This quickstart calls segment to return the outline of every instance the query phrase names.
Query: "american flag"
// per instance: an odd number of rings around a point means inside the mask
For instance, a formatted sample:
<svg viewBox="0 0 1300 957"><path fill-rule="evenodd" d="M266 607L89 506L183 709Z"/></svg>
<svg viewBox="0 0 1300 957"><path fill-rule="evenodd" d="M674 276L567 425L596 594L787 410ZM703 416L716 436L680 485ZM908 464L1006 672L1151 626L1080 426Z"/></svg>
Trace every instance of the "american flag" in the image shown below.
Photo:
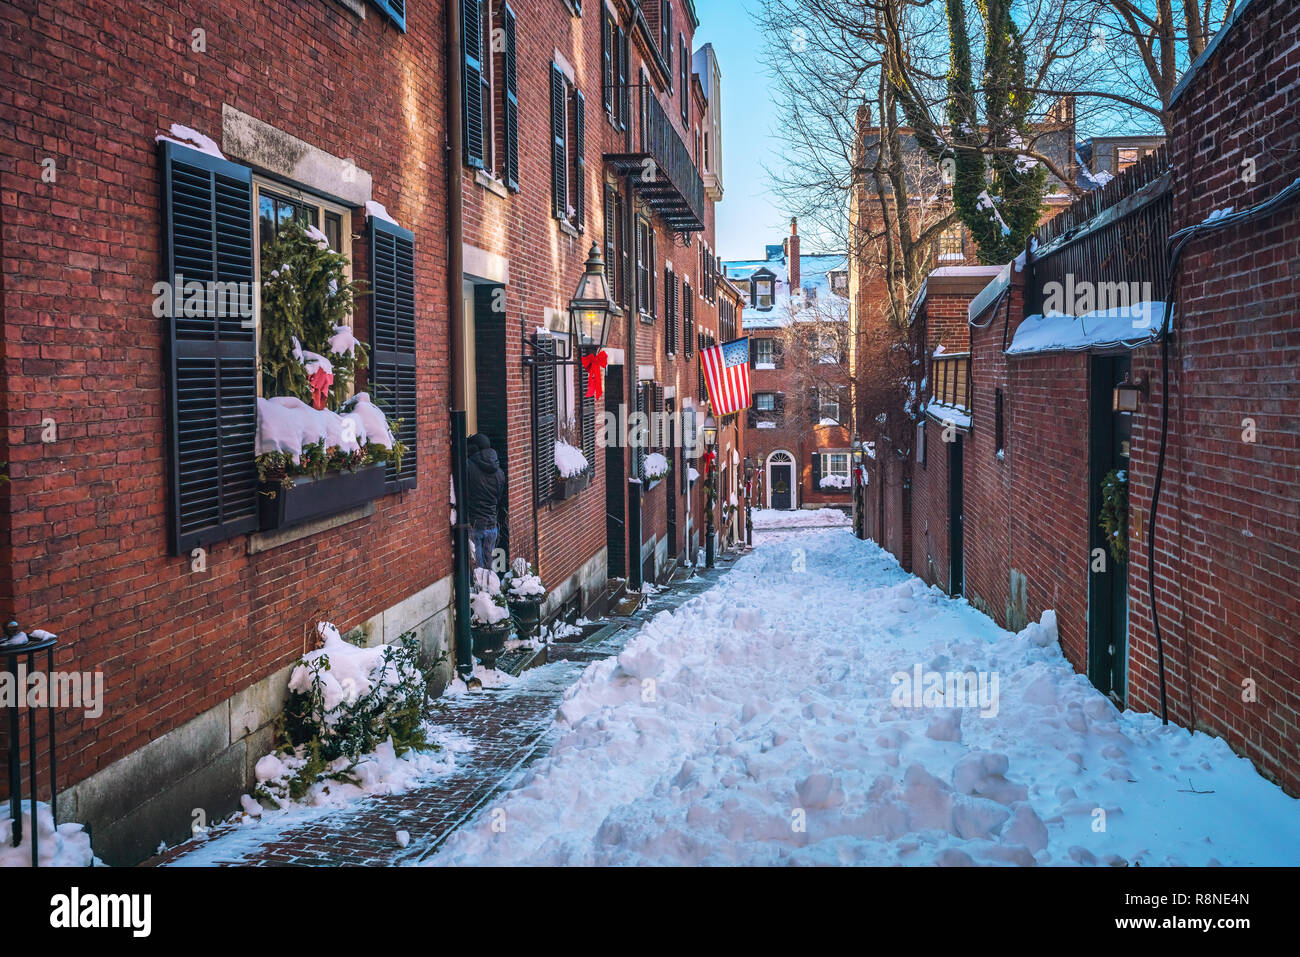
<svg viewBox="0 0 1300 957"><path fill-rule="evenodd" d="M730 414L749 407L751 400L748 362L749 358L748 338L745 337L701 350L700 357L710 402L714 414L720 416Z"/></svg>

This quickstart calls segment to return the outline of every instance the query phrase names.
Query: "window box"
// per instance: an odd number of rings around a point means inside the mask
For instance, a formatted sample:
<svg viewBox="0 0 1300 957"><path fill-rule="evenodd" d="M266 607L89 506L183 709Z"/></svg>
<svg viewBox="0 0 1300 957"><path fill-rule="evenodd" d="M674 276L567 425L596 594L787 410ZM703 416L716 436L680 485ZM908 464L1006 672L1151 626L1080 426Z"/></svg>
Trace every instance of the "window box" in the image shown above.
<svg viewBox="0 0 1300 957"><path fill-rule="evenodd" d="M577 495L592 483L592 471L589 469L577 475L566 478L556 475L553 494L553 501L563 501L569 499Z"/></svg>
<svg viewBox="0 0 1300 957"><path fill-rule="evenodd" d="M385 495L385 464L378 463L355 471L331 472L319 478L311 476L294 477L292 486L286 488L278 482L260 482L259 497L260 529L265 530L281 529L348 510Z"/></svg>

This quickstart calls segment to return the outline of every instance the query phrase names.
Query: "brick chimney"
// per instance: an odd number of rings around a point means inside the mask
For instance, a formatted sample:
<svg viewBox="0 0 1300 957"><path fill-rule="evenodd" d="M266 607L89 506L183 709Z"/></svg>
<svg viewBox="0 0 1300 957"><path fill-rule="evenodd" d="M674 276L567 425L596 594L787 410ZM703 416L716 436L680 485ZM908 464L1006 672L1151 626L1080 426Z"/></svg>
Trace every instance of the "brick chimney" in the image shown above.
<svg viewBox="0 0 1300 957"><path fill-rule="evenodd" d="M799 237L797 231L797 218L791 217L791 234L787 241L787 269L789 285L789 290L792 295L801 288Z"/></svg>

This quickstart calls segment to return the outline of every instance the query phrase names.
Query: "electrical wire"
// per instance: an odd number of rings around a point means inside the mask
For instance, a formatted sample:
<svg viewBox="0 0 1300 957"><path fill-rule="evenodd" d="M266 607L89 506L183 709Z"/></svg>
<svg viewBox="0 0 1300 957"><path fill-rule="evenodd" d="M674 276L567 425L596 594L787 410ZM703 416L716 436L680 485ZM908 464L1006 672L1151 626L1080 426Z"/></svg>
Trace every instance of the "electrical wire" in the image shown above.
<svg viewBox="0 0 1300 957"><path fill-rule="evenodd" d="M1168 714L1163 642L1155 591L1155 562L1158 510L1167 450L1169 409L1168 381L1169 377L1168 345L1172 327L1176 273L1187 245L1200 233L1248 223L1272 214L1275 210L1300 197L1300 177L1270 199L1238 212L1230 212L1184 228L1170 235L1167 245L1167 292L1160 336L1161 350L1161 435L1148 518L1147 562L1148 590L1156 648L1162 724L1168 725Z"/></svg>

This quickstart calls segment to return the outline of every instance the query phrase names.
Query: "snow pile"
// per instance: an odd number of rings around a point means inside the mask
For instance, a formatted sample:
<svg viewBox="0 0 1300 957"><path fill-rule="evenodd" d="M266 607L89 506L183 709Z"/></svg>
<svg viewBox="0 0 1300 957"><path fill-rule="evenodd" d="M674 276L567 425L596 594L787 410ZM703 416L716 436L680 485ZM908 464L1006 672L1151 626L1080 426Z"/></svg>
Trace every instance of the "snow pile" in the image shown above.
<svg viewBox="0 0 1300 957"><path fill-rule="evenodd" d="M694 482L699 479L699 472L693 467L688 467L688 479L690 482Z"/></svg>
<svg viewBox="0 0 1300 957"><path fill-rule="evenodd" d="M1045 316L1036 314L1027 317L1017 328L1006 352L1009 356L1119 346L1133 347L1149 341L1158 333L1164 322L1164 302L1140 302L1077 316L1059 314Z"/></svg>
<svg viewBox="0 0 1300 957"><path fill-rule="evenodd" d="M588 468L588 463L582 451L562 440L556 440L554 450L554 464L561 477L566 479L578 476Z"/></svg>
<svg viewBox="0 0 1300 957"><path fill-rule="evenodd" d="M972 420L970 410L962 407L951 406L932 399L926 406L926 413L939 422L945 425L950 423L957 428L970 429Z"/></svg>
<svg viewBox="0 0 1300 957"><path fill-rule="evenodd" d="M509 612L500 580L490 569L475 568L475 578L470 595L471 625L494 625L508 618Z"/></svg>
<svg viewBox="0 0 1300 957"><path fill-rule="evenodd" d="M843 528L799 532L762 541L707 593L652 618L616 657L591 664L557 709L555 746L494 806L511 823L503 832L486 812L454 834L430 863L507 865L958 864L1297 865L1300 861L1300 806L1216 738L1161 724L1157 715L1120 712L1061 656L1050 615L1024 638L1003 630L968 605L905 574L891 556ZM978 676L992 694L991 708L961 702L959 681ZM913 707L894 703L899 691L919 672L936 683Z"/></svg>
<svg viewBox="0 0 1300 957"><path fill-rule="evenodd" d="M399 757L390 737L357 760L342 755L327 765L326 776L310 785L302 796L294 800L286 798L290 782L306 764L306 758L291 754L267 754L255 764L257 788L276 796L282 807L267 809L249 796L242 802L245 818L257 818L291 808L294 804L309 807L340 807L365 796L402 793L431 778L448 772L454 767L454 758L445 750L409 750ZM430 735L436 739L438 730L430 725Z"/></svg>
<svg viewBox="0 0 1300 957"><path fill-rule="evenodd" d="M291 336L293 356L302 363L308 376L313 375L318 369L332 375L333 371L333 365L327 358L309 350L304 350L296 337Z"/></svg>
<svg viewBox="0 0 1300 957"><path fill-rule="evenodd" d="M368 200L365 204L366 213L370 217L386 221L394 225L400 225L388 212L383 204L374 200Z"/></svg>
<svg viewBox="0 0 1300 957"><path fill-rule="evenodd" d="M354 356L356 348L362 343L356 337L351 327L346 325L336 325L334 334L331 338L329 346L331 354Z"/></svg>
<svg viewBox="0 0 1300 957"><path fill-rule="evenodd" d="M831 527L851 525L851 520L842 510L830 508L824 508L813 510L801 509L783 510L755 508L752 513L753 525L755 529Z"/></svg>
<svg viewBox="0 0 1300 957"><path fill-rule="evenodd" d="M301 694L311 693L314 683L318 682L323 698L323 721L326 726L334 725L340 718L341 705L351 704L378 687L393 687L412 675L392 663L393 648L388 645L361 647L344 640L335 626L328 622L320 622L316 630L323 640L322 647L304 655L290 673L289 690Z"/></svg>
<svg viewBox="0 0 1300 957"><path fill-rule="evenodd" d="M509 600L524 600L541 598L546 594L546 590L539 576L532 574L528 574L521 576L512 576L509 582Z"/></svg>
<svg viewBox="0 0 1300 957"><path fill-rule="evenodd" d="M655 452L647 455L644 460L643 465L644 477L648 480L660 479L669 472L669 463L663 454Z"/></svg>
<svg viewBox="0 0 1300 957"><path fill-rule="evenodd" d="M371 403L368 393L357 393L340 414L323 408L319 410L295 397L281 396L257 399L258 427L255 444L255 453L281 452L289 455L294 464L298 463L305 447L316 445L323 439L326 447L337 447L345 453L357 451L369 443L392 449L394 438L383 412Z"/></svg>
<svg viewBox="0 0 1300 957"><path fill-rule="evenodd" d="M103 865L92 853L89 836L80 824L68 822L56 827L49 804L36 801L36 822L38 830L37 860L40 867L81 867ZM0 867L31 867L31 838L32 832L31 805L29 801L21 802L21 816L22 840L17 847L13 846L13 820L10 813L9 801L5 800L0 806Z"/></svg>
<svg viewBox="0 0 1300 957"><path fill-rule="evenodd" d="M226 158L215 142L207 136L189 127L172 122L168 134L156 134L155 142L170 142L187 147L220 159Z"/></svg>

